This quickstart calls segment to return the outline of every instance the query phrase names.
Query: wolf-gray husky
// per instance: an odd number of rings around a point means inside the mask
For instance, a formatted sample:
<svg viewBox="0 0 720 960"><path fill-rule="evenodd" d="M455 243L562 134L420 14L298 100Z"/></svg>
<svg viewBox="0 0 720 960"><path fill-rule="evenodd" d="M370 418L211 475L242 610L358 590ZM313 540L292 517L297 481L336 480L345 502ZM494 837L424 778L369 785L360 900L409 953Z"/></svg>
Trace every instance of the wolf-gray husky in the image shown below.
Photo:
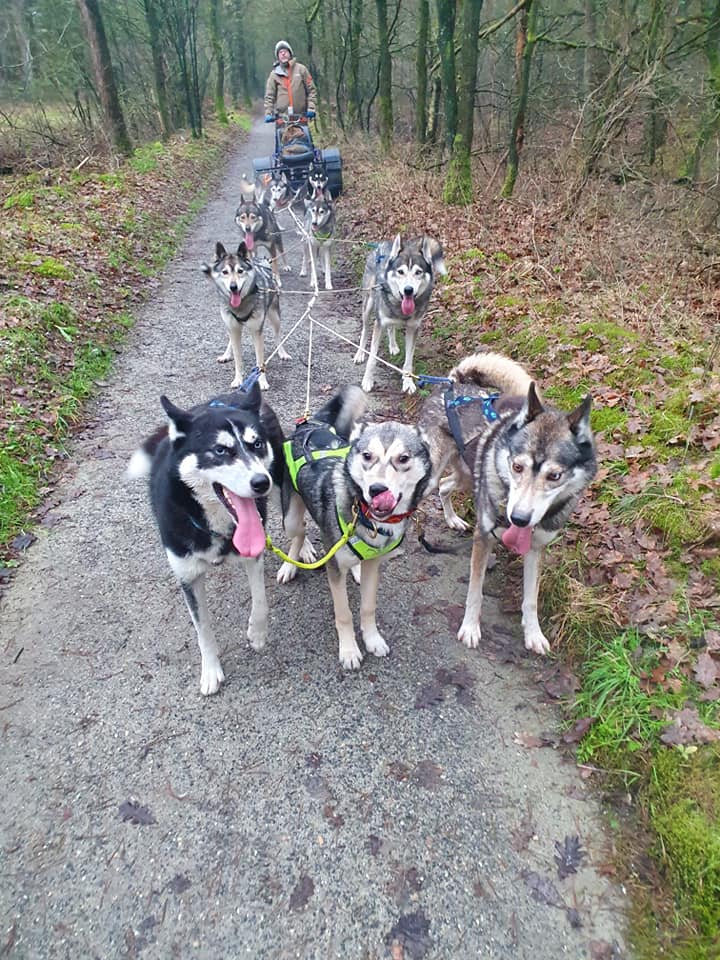
<svg viewBox="0 0 720 960"><path fill-rule="evenodd" d="M490 352L471 355L460 362L449 374L453 388L426 400L418 422L430 445L434 471L433 482L438 482L446 519L452 527L466 526L455 514L449 497L454 489L474 488L476 518L466 608L458 636L468 647L477 647L481 636L480 622L484 576L495 530L501 531L501 541L510 549L524 557L524 581L522 615L526 648L543 655L550 647L538 623L537 604L542 552L562 529L580 497L596 473L597 466L594 440L590 426L590 395L568 414L544 402L526 370L507 357Z"/></svg>
<svg viewBox="0 0 720 960"><path fill-rule="evenodd" d="M274 412L263 402L257 382L248 392L240 391L215 398L208 403L185 410L160 397L169 422L149 438L133 456L127 471L130 477L149 477L152 507L169 564L179 582L197 634L201 657L201 694L208 695L217 692L224 676L211 626L205 592L205 575L226 560L239 560L244 567L250 584L251 604L247 636L254 650L263 648L267 634L267 607L263 574L264 526L267 498L276 493L279 505L281 485L287 476L282 453L282 432Z"/></svg>
<svg viewBox="0 0 720 960"><path fill-rule="evenodd" d="M329 401L313 418L300 424L292 438L285 442L287 464L294 490L285 510L285 528L291 539L288 556L297 560L304 546L306 507L319 527L326 553L345 536L347 540L325 565L333 600L340 662L344 668L357 669L364 658L356 640L346 587L347 571L360 565L360 623L365 649L382 658L390 651L376 624L377 591L380 565L383 557L399 545L431 476L430 453L417 428L393 421L369 423L359 421L365 410L365 397L359 387L348 386ZM283 584L294 578L297 567L286 561L278 571L278 581Z"/></svg>
<svg viewBox="0 0 720 960"><path fill-rule="evenodd" d="M303 248L303 255L300 276L306 276L307 271L306 266L309 259L313 285L317 286L317 268L321 259L324 271L324 284L326 290L333 290L330 260L332 251L335 227L335 218L334 207L329 190L322 195L306 201L305 218L304 222L306 238Z"/></svg>
<svg viewBox="0 0 720 960"><path fill-rule="evenodd" d="M415 343L422 321L427 310L436 277L446 273L443 251L440 242L427 236L404 241L399 233L393 241L384 241L368 256L362 281L363 295L362 328L359 346L354 358L355 363L361 363L368 357L362 384L363 391L370 392L374 385L374 374L382 331L387 331L390 355L399 354L395 330L400 329L405 335L405 358L402 370L402 390L410 394L416 391L413 373ZM372 336L368 353L365 347L372 327Z"/></svg>
<svg viewBox="0 0 720 960"><path fill-rule="evenodd" d="M236 209L235 222L243 234L243 240L250 256L257 256L256 245L265 247L269 254L273 273L278 286L281 286L279 270L280 261L285 272L289 272L291 268L286 260L282 235L274 215L268 203L260 200L244 186L241 201Z"/></svg>
<svg viewBox="0 0 720 960"><path fill-rule="evenodd" d="M242 337L243 329L247 328L253 339L256 363L260 371L259 381L261 389L268 389L268 382L264 372L264 348L263 331L265 320L269 321L278 342L280 341L280 319L279 296L272 272L266 261L250 259L245 243L241 241L235 254L227 252L223 244L218 242L216 246L216 260L212 265L204 264L202 270L213 282L221 300L221 313L228 332L229 340L225 352L217 358L219 363L234 359L235 375L230 388L239 387L243 381ZM280 342L276 352L280 359L287 360L289 356Z"/></svg>

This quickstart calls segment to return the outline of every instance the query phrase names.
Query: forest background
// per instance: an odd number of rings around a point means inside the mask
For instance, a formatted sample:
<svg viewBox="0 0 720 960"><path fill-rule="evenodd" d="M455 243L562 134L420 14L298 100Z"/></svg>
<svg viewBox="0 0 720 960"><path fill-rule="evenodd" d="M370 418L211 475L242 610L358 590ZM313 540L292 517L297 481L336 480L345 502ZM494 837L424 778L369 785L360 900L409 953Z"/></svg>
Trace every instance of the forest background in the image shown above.
<svg viewBox="0 0 720 960"><path fill-rule="evenodd" d="M720 245L720 0L587 0L576 4L559 0L315 0L309 3L218 0L5 0L0 25L0 486L1 583L7 582L41 522L72 431L82 421L88 397L102 386L138 302L172 253L261 94L277 39L286 39L313 74L321 97L316 139L341 144L347 186L338 211L346 238L366 240L411 227L441 236L451 265L426 329L419 365L437 374L482 344L507 351L533 369L551 400L568 407L590 391L601 462L599 477L545 576L543 598L560 657L537 677L544 695L562 702L567 728L554 738L522 737L523 746L573 748L584 776L594 777L613 805L609 821L616 856L607 865L631 891L631 937L637 957L716 958L720 955L720 761L718 703L720 696L720 520L720 377L718 372Z"/></svg>

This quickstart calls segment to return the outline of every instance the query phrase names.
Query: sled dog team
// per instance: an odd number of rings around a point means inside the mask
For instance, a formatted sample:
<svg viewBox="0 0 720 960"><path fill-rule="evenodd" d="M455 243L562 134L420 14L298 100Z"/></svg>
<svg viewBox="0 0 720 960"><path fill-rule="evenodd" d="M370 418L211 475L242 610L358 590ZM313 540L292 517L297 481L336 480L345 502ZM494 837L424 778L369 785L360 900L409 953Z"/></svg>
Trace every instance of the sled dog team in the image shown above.
<svg viewBox="0 0 720 960"><path fill-rule="evenodd" d="M414 393L414 345L437 277L445 272L442 246L432 237L386 240L369 253L363 277L362 327L355 363L367 361L361 387L347 385L287 437L262 392L269 387L264 371L263 329L266 319L280 341L279 264L287 268L275 211L301 204L305 211L305 233L310 263L323 259L326 289L332 289L329 263L335 216L322 171L312 169L302 196L291 194L283 177L274 178L260 197L245 179L235 219L243 237L235 253L217 243L214 264L202 267L219 294L229 342L219 361L235 360L231 392L185 410L160 397L168 421L134 453L127 473L149 478L151 504L169 564L180 585L197 634L201 657L201 693L215 694L224 680L205 595L205 574L226 560L241 563L248 577L251 603L246 636L256 651L266 643L268 614L263 569L268 505L281 512L288 552L276 576L281 585L295 578L299 565L315 563L316 551L306 535L307 513L320 529L342 667L358 669L364 656L356 635L346 587L349 570L360 586L360 630L365 651L382 658L390 649L376 622L378 578L383 559L400 545L422 499L437 490L448 526L459 531L468 528L452 507L452 491L473 493L476 515L465 612L457 637L471 649L480 644L483 581L494 537L524 559L522 615L525 647L541 655L550 650L538 620L538 590L543 549L558 535L597 470L588 396L570 413L546 403L530 375L518 363L498 353L482 352L463 358L421 406L417 425L367 419L366 396L374 386L374 370L383 332L391 354L399 353L396 331L404 333L403 392ZM250 332L261 377L243 390L242 328ZM255 254L260 245L269 251L272 265ZM278 358L290 359L280 346Z"/></svg>

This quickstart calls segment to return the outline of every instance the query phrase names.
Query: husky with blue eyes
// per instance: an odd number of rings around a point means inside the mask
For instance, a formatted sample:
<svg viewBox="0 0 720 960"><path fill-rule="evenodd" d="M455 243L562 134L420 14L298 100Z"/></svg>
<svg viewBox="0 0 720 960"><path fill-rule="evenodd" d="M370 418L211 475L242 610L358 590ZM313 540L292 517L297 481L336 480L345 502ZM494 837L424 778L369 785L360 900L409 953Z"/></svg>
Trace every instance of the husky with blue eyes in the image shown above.
<svg viewBox="0 0 720 960"><path fill-rule="evenodd" d="M263 560L266 539L264 528L268 498L275 498L280 507L280 491L287 474L282 451L283 434L275 414L263 400L257 381L248 391L236 391L185 411L163 396L160 400L169 422L153 434L132 456L127 476L149 478L150 499L162 542L171 568L180 585L197 634L201 657L201 694L215 694L224 680L205 595L205 575L224 561L240 563L245 569L250 587L251 605L247 634L252 649L259 650L266 644L267 616Z"/></svg>
<svg viewBox="0 0 720 960"><path fill-rule="evenodd" d="M437 277L446 274L443 250L439 241L428 236L405 240L398 234L393 241L383 241L368 256L362 281L363 297L361 339L353 361L358 364L367 361L362 387L368 394L374 387L374 375L382 332L387 332L389 353L394 356L400 353L395 333L400 329L405 339L405 358L402 370L402 391L411 394L417 391L413 371L415 344ZM365 348L372 329L369 351Z"/></svg>

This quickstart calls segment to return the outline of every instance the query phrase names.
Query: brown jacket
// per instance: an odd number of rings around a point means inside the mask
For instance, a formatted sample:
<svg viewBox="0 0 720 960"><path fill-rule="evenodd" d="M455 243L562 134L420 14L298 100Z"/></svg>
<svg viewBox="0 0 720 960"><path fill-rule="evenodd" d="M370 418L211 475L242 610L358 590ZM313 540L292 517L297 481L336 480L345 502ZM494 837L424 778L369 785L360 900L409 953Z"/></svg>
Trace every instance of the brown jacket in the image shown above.
<svg viewBox="0 0 720 960"><path fill-rule="evenodd" d="M305 66L292 58L285 67L278 62L274 66L266 82L264 105L265 115L288 112L298 114L305 114L308 110L316 112L316 93L314 84L311 74Z"/></svg>

